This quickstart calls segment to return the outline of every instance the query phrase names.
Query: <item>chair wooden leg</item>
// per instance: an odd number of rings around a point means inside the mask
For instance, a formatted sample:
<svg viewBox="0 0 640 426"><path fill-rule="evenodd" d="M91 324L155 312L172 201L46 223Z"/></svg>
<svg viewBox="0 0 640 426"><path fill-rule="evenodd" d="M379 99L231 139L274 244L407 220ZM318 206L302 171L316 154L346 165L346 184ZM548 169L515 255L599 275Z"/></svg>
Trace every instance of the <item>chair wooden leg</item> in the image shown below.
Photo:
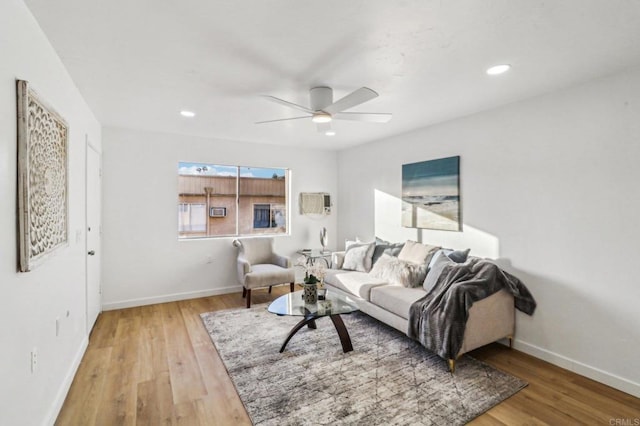
<svg viewBox="0 0 640 426"><path fill-rule="evenodd" d="M245 298L246 296L247 289L244 287L243 288L243 292L242 297Z"/></svg>
<svg viewBox="0 0 640 426"><path fill-rule="evenodd" d="M449 369L452 374L455 372L455 365L456 361L453 359L449 359L448 362Z"/></svg>
<svg viewBox="0 0 640 426"><path fill-rule="evenodd" d="M291 282L293 283L290 283L290 292L294 292L295 288L295 283Z"/></svg>
<svg viewBox="0 0 640 426"><path fill-rule="evenodd" d="M509 344L509 348L512 349L513 347L513 336L508 336Z"/></svg>
<svg viewBox="0 0 640 426"><path fill-rule="evenodd" d="M250 308L251 302L251 289L247 289L246 292L246 308Z"/></svg>
<svg viewBox="0 0 640 426"><path fill-rule="evenodd" d="M272 286L269 286L268 291L269 294L271 294L272 290Z"/></svg>

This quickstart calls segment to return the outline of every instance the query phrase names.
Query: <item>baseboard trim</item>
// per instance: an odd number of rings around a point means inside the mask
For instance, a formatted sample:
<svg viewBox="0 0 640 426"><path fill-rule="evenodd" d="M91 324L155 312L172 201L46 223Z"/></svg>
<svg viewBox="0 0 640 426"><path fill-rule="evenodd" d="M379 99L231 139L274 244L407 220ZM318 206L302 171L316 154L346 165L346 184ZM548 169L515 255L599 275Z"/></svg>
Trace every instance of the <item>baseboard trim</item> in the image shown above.
<svg viewBox="0 0 640 426"><path fill-rule="evenodd" d="M70 367L62 383L47 415L43 424L46 425L54 425L57 418L63 405L72 383L89 343L88 336L84 336L82 340Z"/></svg>
<svg viewBox="0 0 640 426"><path fill-rule="evenodd" d="M108 303L104 303L101 308L105 311L149 305L153 304L171 302L196 298L240 292L242 290L242 286L237 285L232 286L189 292L177 293L165 295L142 298L132 299L121 301Z"/></svg>
<svg viewBox="0 0 640 426"><path fill-rule="evenodd" d="M564 356L528 343L518 339L514 339L514 348L537 358L551 363L565 369L607 385L636 397L640 397L640 384L636 383L624 378L580 362Z"/></svg>

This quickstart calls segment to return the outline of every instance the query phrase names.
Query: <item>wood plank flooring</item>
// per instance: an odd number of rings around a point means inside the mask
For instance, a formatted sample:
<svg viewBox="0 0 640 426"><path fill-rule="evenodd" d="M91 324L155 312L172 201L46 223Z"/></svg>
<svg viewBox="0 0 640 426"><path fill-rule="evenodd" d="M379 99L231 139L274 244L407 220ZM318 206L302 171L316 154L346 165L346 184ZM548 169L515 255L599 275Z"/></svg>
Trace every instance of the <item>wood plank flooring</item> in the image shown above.
<svg viewBox="0 0 640 426"><path fill-rule="evenodd" d="M250 421L221 360L200 320L199 313L232 308L242 308L244 304L241 293L104 312L100 315L90 337L89 345L56 423L62 425L249 425ZM529 386L473 421L473 425L563 425L570 424L637 425L640 420L640 399L616 390L499 344L493 344L472 352L474 357L529 382ZM269 302L288 291L288 286L279 286L270 295L265 291L253 291L252 304Z"/></svg>

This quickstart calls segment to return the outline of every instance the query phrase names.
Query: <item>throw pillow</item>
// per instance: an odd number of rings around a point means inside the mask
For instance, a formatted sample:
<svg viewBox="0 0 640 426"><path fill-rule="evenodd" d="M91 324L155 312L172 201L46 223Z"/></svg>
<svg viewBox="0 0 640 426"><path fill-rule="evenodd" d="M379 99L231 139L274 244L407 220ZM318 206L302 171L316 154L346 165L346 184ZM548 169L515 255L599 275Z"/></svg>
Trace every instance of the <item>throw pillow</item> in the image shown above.
<svg viewBox="0 0 640 426"><path fill-rule="evenodd" d="M375 243L360 243L347 241L346 249L342 269L364 272L370 272L372 265L372 255L375 247Z"/></svg>
<svg viewBox="0 0 640 426"><path fill-rule="evenodd" d="M429 270L423 283L424 290L428 293L434 288L441 273L444 268L448 265L457 264L452 260L442 251L438 251L434 258L432 265Z"/></svg>
<svg viewBox="0 0 640 426"><path fill-rule="evenodd" d="M445 253L450 259L457 263L465 263L468 257L470 250L471 249L467 249L465 250L447 250Z"/></svg>
<svg viewBox="0 0 640 426"><path fill-rule="evenodd" d="M433 255L440 247L430 245L426 244L422 244L414 241L408 240L403 247L398 255L398 259L405 261L412 262L418 264L428 264L428 263Z"/></svg>
<svg viewBox="0 0 640 426"><path fill-rule="evenodd" d="M421 265L416 263L403 261L393 256L386 254L382 255L369 274L374 277L382 279L386 281L391 285L397 285L405 287L418 287L425 279L427 273L426 264Z"/></svg>
<svg viewBox="0 0 640 426"><path fill-rule="evenodd" d="M428 268L430 270L433 266L438 254L441 252L443 253L452 260L457 263L465 263L469 255L470 249L462 250L440 249L433 255L430 261Z"/></svg>
<svg viewBox="0 0 640 426"><path fill-rule="evenodd" d="M374 265L382 255L384 253L388 254L395 257L399 254L405 243L391 243L383 241L376 237L376 246L375 246L372 258L372 264Z"/></svg>

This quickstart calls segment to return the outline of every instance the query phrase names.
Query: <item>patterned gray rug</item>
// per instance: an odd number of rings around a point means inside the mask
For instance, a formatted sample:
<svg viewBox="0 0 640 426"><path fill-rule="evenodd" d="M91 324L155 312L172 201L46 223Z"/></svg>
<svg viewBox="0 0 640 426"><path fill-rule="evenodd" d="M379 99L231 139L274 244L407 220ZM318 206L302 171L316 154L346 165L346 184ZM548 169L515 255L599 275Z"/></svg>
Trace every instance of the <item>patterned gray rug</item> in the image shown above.
<svg viewBox="0 0 640 426"><path fill-rule="evenodd" d="M355 424L378 425L441 425L464 424L524 388L527 383L467 356L462 357L458 362L455 374L450 374L444 361L401 333L359 312L342 316L351 337L354 351L344 354L330 317L316 320L317 330L303 328L292 338L283 354L278 351L288 333L301 317L277 316L266 311L266 305L258 305L250 309L229 310L202 314L202 319L221 357L252 420L255 425L350 425Z"/></svg>

